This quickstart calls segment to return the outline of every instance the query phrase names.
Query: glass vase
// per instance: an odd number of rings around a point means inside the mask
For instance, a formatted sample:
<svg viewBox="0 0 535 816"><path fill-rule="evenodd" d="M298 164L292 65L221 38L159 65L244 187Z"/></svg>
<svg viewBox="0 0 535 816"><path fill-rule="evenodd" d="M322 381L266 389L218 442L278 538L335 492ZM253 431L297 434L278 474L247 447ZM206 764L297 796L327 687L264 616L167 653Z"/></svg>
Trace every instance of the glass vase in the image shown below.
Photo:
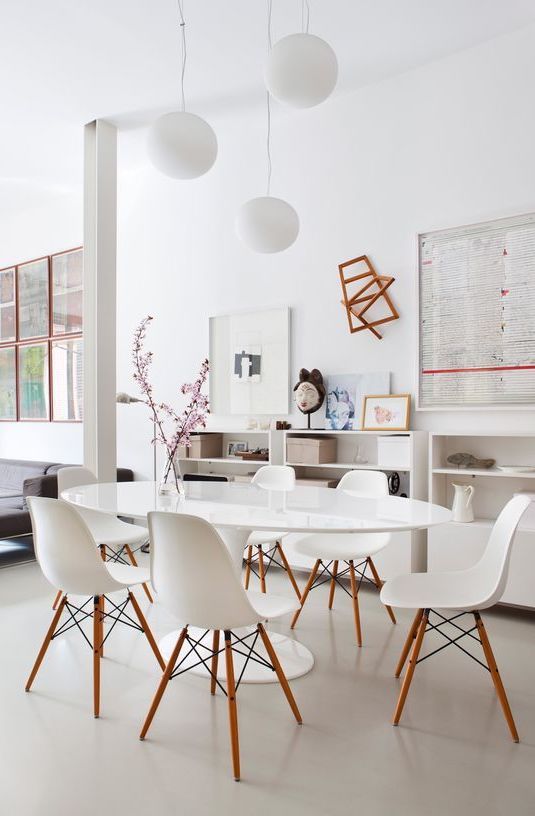
<svg viewBox="0 0 535 816"><path fill-rule="evenodd" d="M163 496L170 495L181 496L185 495L184 485L179 463L178 461L171 460L167 460L163 470L162 478L159 484L158 493Z"/></svg>

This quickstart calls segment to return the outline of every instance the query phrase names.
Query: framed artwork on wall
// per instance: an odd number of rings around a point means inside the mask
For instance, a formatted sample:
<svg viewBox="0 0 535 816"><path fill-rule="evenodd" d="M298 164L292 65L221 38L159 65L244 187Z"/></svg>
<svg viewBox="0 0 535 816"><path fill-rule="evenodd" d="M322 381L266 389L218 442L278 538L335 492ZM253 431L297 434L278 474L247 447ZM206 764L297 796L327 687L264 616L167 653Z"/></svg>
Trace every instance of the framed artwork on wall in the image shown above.
<svg viewBox="0 0 535 816"><path fill-rule="evenodd" d="M212 414L225 415L257 415L287 414L289 410L289 371L290 311L287 307L250 312L243 312L209 318L210 340L210 406Z"/></svg>
<svg viewBox="0 0 535 816"><path fill-rule="evenodd" d="M49 402L50 404L49 379L48 342L20 345L18 352L19 389L19 419L24 420L49 420Z"/></svg>
<svg viewBox="0 0 535 816"><path fill-rule="evenodd" d="M16 420L16 351L14 347L9 347L5 348L0 348L0 420Z"/></svg>
<svg viewBox="0 0 535 816"><path fill-rule="evenodd" d="M18 266L18 332L20 340L24 340L49 336L49 261L47 257Z"/></svg>
<svg viewBox="0 0 535 816"><path fill-rule="evenodd" d="M364 399L363 411L362 430L373 431L387 430L392 431L405 431L409 429L411 394L391 395L382 395L367 395Z"/></svg>

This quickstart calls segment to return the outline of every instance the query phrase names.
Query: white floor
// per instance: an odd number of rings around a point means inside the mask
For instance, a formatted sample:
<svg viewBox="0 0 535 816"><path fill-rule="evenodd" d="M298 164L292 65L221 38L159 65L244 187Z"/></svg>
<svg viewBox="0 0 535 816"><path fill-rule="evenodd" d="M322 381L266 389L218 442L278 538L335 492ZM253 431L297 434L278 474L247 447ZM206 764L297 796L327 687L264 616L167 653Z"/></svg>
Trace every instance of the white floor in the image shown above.
<svg viewBox="0 0 535 816"><path fill-rule="evenodd" d="M295 633L317 656L314 671L291 684L305 721L298 727L277 685L241 685L238 698L242 766L242 782L232 781L226 703L222 694L210 697L208 680L185 675L172 681L145 743L137 735L158 681L158 667L142 635L123 627L114 629L103 665L101 719L92 718L91 653L76 630L53 642L30 695L23 692L25 680L51 617L52 591L33 564L0 571L0 813L12 816L57 816L205 814L334 816L359 812L367 816L490 815L532 816L535 811L535 616L500 611L486 616L487 626L521 737L520 745L512 744L487 672L452 647L418 667L400 728L389 723L399 686L392 673L411 618L401 613L393 627L373 592L362 592L363 649L354 644L353 621L348 598L339 591L331 614L326 610L327 588L312 592ZM149 606L143 595L142 605L158 638L176 626L161 608ZM269 583L273 591L292 593L282 574L274 574Z"/></svg>

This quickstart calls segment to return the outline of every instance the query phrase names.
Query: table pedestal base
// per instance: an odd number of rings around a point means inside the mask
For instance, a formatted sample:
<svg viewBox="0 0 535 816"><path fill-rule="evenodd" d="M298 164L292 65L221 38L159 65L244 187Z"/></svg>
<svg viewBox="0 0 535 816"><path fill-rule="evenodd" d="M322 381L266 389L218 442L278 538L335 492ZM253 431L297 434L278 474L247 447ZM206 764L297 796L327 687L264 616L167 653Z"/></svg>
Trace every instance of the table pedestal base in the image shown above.
<svg viewBox="0 0 535 816"><path fill-rule="evenodd" d="M314 658L311 652L301 643L281 634L269 631L268 634L288 681L304 675L313 669ZM245 670L242 680L243 683L274 683L278 682L275 672L260 663L250 659ZM245 654L233 653L235 678L240 677L247 654L254 638L249 638L237 647ZM181 669L188 668L191 673L205 677L208 683L209 675L208 670L203 664L197 665L199 658L193 651L183 663ZM159 642L159 647L165 662L167 662L180 634L179 630L170 633ZM226 678L224 653L220 653L218 664L218 680L224 682ZM191 626L188 631L192 638L198 640L203 634L203 630ZM258 638L254 649L263 657L268 660L262 641ZM211 650L213 633L209 631L200 642ZM253 631L253 627L245 629L238 629L233 633L239 638ZM196 648L205 660L209 652L201 646ZM177 662L190 648L186 642L183 647L183 653ZM224 647L223 633L221 631L219 649Z"/></svg>

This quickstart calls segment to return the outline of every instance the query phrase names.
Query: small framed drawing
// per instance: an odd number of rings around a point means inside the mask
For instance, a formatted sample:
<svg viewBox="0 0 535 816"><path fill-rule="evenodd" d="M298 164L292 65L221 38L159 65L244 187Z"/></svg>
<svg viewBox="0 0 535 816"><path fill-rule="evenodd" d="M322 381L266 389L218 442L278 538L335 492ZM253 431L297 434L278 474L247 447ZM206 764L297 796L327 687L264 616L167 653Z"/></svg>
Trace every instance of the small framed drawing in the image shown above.
<svg viewBox="0 0 535 816"><path fill-rule="evenodd" d="M229 441L227 445L227 457L236 456L240 452L247 452L248 448L248 443L245 441Z"/></svg>
<svg viewBox="0 0 535 816"><path fill-rule="evenodd" d="M364 397L362 420L362 430L372 431L387 430L405 431L409 429L411 394L402 394L400 395L368 395Z"/></svg>

